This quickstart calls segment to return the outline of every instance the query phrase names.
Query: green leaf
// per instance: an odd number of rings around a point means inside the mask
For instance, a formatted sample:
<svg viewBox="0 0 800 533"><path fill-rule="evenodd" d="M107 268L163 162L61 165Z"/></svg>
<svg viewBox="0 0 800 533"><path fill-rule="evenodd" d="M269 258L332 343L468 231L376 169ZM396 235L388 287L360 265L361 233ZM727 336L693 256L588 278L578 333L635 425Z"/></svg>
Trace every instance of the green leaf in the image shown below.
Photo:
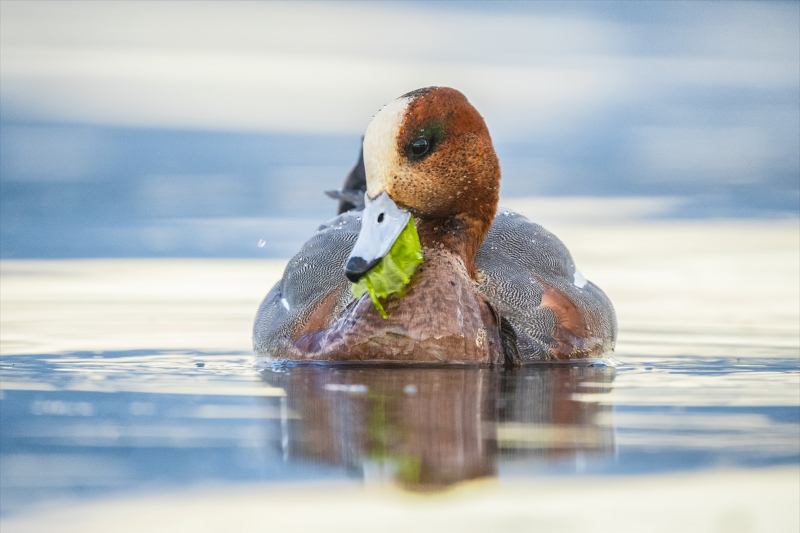
<svg viewBox="0 0 800 533"><path fill-rule="evenodd" d="M387 255L355 284L351 285L351 292L356 298L360 298L365 292L369 292L370 297L375 307L386 320L388 317L378 298L379 297L384 299L393 294L403 298L405 294L405 289L417 267L423 260L420 243L412 214L407 224L394 243Z"/></svg>

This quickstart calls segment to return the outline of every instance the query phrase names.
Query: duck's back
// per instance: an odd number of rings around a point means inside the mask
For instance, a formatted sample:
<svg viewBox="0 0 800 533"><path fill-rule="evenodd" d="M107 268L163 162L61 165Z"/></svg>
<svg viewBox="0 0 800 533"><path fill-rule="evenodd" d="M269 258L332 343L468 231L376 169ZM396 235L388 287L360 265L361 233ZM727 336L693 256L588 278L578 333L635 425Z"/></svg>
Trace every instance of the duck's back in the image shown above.
<svg viewBox="0 0 800 533"><path fill-rule="evenodd" d="M604 356L612 350L616 335L616 322L611 304L599 288L584 279L575 269L573 261L566 247L552 234L513 211L500 208L491 229L476 255L475 263L482 275L477 288L488 300L502 318L504 347L508 359L521 364L535 361ZM254 348L258 354L281 358L288 355L287 350L304 330L313 330L332 317L342 314L354 300L349 290L350 283L344 274L344 268L361 228L361 212L351 211L340 215L320 227L317 232L288 263L282 279L273 287L260 306L254 327Z"/></svg>
<svg viewBox="0 0 800 533"><path fill-rule="evenodd" d="M616 336L616 317L610 301L598 287L587 281L575 267L572 257L562 242L548 231L519 214L500 207L488 234L476 255L475 264L482 276L477 287L489 300L503 319L505 336L515 337L520 363L526 362L607 356L613 350Z"/></svg>

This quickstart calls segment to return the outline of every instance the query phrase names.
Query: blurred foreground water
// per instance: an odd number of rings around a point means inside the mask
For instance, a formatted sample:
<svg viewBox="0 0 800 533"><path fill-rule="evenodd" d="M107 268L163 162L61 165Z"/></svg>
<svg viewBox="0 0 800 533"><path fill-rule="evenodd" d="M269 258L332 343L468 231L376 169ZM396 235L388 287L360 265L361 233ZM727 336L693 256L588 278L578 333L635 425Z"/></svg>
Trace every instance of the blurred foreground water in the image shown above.
<svg viewBox="0 0 800 533"><path fill-rule="evenodd" d="M282 273L283 260L130 260L2 261L0 275L1 381L0 406L0 509L4 531L253 531L257 530L438 531L796 531L800 525L800 229L796 220L661 222L551 227L572 251L581 270L608 293L618 312L620 332L615 360L593 366L537 366L515 371L476 369L273 367L256 361L250 350L250 329L258 302Z"/></svg>

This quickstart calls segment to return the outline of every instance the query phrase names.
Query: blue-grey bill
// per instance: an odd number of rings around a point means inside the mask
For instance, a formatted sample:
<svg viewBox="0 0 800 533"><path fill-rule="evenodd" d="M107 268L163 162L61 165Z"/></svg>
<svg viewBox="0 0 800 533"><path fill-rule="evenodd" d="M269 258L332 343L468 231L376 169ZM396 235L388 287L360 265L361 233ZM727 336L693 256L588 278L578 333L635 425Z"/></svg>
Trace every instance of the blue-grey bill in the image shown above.
<svg viewBox="0 0 800 533"><path fill-rule="evenodd" d="M346 264L345 273L348 278L355 283L372 268L388 253L395 241L402 232L407 224L410 217L410 213L398 207L385 191L373 199L365 194L365 208L362 215L361 231Z"/></svg>

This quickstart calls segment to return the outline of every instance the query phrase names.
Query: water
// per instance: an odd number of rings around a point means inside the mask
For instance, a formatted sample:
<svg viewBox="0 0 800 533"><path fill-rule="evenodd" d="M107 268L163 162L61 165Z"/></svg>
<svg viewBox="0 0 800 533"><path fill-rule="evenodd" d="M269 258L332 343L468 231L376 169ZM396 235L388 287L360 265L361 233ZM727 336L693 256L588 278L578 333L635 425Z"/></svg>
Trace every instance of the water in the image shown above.
<svg viewBox="0 0 800 533"><path fill-rule="evenodd" d="M274 367L255 360L249 348L250 327L259 300L282 271L282 261L229 260L3 261L1 281L0 510L4 531L187 530L197 531L258 530L269 525L277 530L397 530L456 527L461 530L636 531L646 521L653 531L796 531L800 454L800 351L798 335L798 245L796 221L761 223L662 223L638 227L565 227L556 232L569 244L582 271L610 294L621 322L616 358L599 365L542 365L519 370L418 368Z"/></svg>

